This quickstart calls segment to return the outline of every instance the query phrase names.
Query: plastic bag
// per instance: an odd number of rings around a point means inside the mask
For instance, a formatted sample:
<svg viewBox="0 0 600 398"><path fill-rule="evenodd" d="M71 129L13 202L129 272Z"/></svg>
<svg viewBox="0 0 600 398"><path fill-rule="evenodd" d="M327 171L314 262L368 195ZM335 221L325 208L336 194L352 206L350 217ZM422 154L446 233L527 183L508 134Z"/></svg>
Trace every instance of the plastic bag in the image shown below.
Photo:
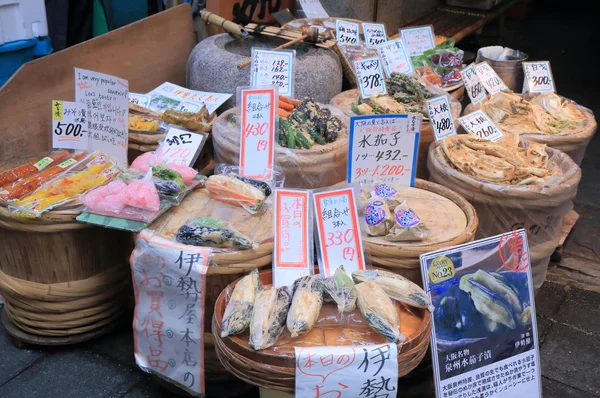
<svg viewBox="0 0 600 398"><path fill-rule="evenodd" d="M255 269L247 275L239 280L236 284L228 300L223 317L221 337L239 334L246 330L249 327L256 297L262 286L259 276L258 269Z"/></svg>
<svg viewBox="0 0 600 398"><path fill-rule="evenodd" d="M325 296L335 302L340 313L344 312L347 313L352 311L356 308L357 292L352 280L345 271L343 266L339 266L331 277L325 278L322 282Z"/></svg>
<svg viewBox="0 0 600 398"><path fill-rule="evenodd" d="M273 346L285 328L286 323L286 319L291 302L291 294L288 287L275 288L273 287L268 287L261 290L257 295L255 301L251 319L249 344L255 350L261 350Z"/></svg>
<svg viewBox="0 0 600 398"><path fill-rule="evenodd" d="M175 235L175 240L180 243L195 246L207 246L221 248L230 248L242 250L253 248L253 245L249 238L238 232L231 224L226 221L208 217L198 217L189 221L185 224L181 226Z"/></svg>
<svg viewBox="0 0 600 398"><path fill-rule="evenodd" d="M443 88L462 84L462 77L459 70L463 68L463 60L464 52L454 46L454 40L450 39L431 49L427 50L421 55L411 57L412 62L416 73L425 81L429 84Z"/></svg>
<svg viewBox="0 0 600 398"><path fill-rule="evenodd" d="M11 184L21 179L37 173L55 162L65 160L69 155L69 151L63 150L48 155L44 157L36 162L29 162L0 173L0 187L3 187L9 184Z"/></svg>
<svg viewBox="0 0 600 398"><path fill-rule="evenodd" d="M318 319L323 301L323 288L321 275L314 275L302 277L295 281L294 286L294 292L290 309L287 315L287 327L290 332L292 337L307 333L312 329Z"/></svg>

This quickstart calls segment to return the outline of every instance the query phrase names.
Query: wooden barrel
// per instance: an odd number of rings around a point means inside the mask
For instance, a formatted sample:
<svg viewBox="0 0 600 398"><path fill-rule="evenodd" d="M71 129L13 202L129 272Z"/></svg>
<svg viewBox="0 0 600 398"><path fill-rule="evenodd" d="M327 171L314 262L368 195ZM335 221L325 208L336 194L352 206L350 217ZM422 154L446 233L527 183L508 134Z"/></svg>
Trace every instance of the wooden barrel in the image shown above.
<svg viewBox="0 0 600 398"><path fill-rule="evenodd" d="M348 137L348 119L343 113L336 109L325 105L331 111L332 115L338 117L342 122L345 130L334 142L324 145L315 145L310 149L292 149L284 148L276 144L275 149L275 162L282 170L285 176L285 187L313 189L332 185L346 178L347 167ZM215 162L234 165L239 165L240 139L240 129L231 126L226 119L228 115L237 113L237 108L233 108L219 116L213 128L213 142L215 153Z"/></svg>
<svg viewBox="0 0 600 398"><path fill-rule="evenodd" d="M421 126L417 165L417 177L423 179L428 179L429 173L427 167L427 159L429 146L435 139L432 124L428 121L423 121ZM341 93L332 98L331 104L337 107L341 110L348 116L357 116L352 110L352 105L360 96L358 89L353 89ZM458 121L462 108L460 102L450 95L447 95L450 105L453 118L455 125L458 125ZM336 180L335 183L341 180Z"/></svg>
<svg viewBox="0 0 600 398"><path fill-rule="evenodd" d="M320 319L312 330L306 334L295 338L290 337L289 331L285 330L274 346L260 351L253 350L248 344L249 334L248 330L238 335L221 338L223 316L227 302L227 292L223 291L218 297L212 322L212 328L216 344L217 355L226 369L241 380L263 388L293 393L295 384L295 365L294 347L337 345L351 345L351 341L346 337L352 328L355 332L352 336L366 344L379 344L387 341L365 323L358 311L345 315L345 319L352 319L352 325L339 324L331 320L336 317L337 307L330 303L324 303L321 313ZM427 352L432 328L431 315L427 310L407 307L395 301L399 315L401 332L408 338L398 345L399 378L409 373L421 362ZM267 286L272 284L272 270L267 270L260 273L261 282ZM235 287L237 281L229 285L228 292Z"/></svg>

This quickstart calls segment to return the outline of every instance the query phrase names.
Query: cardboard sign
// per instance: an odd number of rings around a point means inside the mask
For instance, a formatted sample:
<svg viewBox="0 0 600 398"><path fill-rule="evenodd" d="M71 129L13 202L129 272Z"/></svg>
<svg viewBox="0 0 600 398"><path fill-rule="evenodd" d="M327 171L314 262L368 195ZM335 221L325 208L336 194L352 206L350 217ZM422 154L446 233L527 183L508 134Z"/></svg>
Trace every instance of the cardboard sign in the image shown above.
<svg viewBox="0 0 600 398"><path fill-rule="evenodd" d="M430 297L435 308L431 345L435 384L437 397L482 396L493 398L508 397L541 397L541 374L533 283L526 230L522 229L481 240L420 255L423 284Z"/></svg>
<svg viewBox="0 0 600 398"><path fill-rule="evenodd" d="M71 149L87 151L89 149L88 134L88 124L86 116L87 110L86 104L75 102L52 100L52 147L56 149Z"/></svg>
<svg viewBox="0 0 600 398"><path fill-rule="evenodd" d="M475 65L475 70L478 77L485 89L492 95L508 88L494 70L486 61L480 63Z"/></svg>
<svg viewBox="0 0 600 398"><path fill-rule="evenodd" d="M294 89L294 68L295 50L286 50L274 51L252 48L251 83L252 87L267 86L277 86L279 94L284 96L293 97Z"/></svg>
<svg viewBox="0 0 600 398"><path fill-rule="evenodd" d="M129 96L128 81L109 75L81 69L75 67L75 94L76 102L84 103L87 107L86 117L88 124L88 133L89 149L101 151L116 161L117 165L124 170L128 167L127 155L128 147L128 106Z"/></svg>
<svg viewBox="0 0 600 398"><path fill-rule="evenodd" d="M149 95L140 94L136 93L131 93L130 91L129 96L129 102L146 108L149 106L150 102L151 99Z"/></svg>
<svg viewBox="0 0 600 398"><path fill-rule="evenodd" d="M427 101L427 104L430 118L433 128L436 140L452 135L456 135L456 131L451 112L450 105L446 96L441 96Z"/></svg>
<svg viewBox="0 0 600 398"><path fill-rule="evenodd" d="M273 221L274 225L273 276L273 286L278 287L291 285L296 279L310 274L314 265L313 250L314 245L311 239L312 221L309 191L277 189L274 193Z"/></svg>
<svg viewBox="0 0 600 398"><path fill-rule="evenodd" d="M400 29L400 34L405 44L409 57L421 55L425 51L435 47L435 37L433 28L430 24L426 26L423 26Z"/></svg>
<svg viewBox="0 0 600 398"><path fill-rule="evenodd" d="M389 78L392 73L396 73L409 74L413 73L413 67L405 48L402 39L394 39L386 42L377 47L377 50L381 59L386 74Z"/></svg>
<svg viewBox="0 0 600 398"><path fill-rule="evenodd" d="M362 23L363 30L365 38L365 43L367 48L376 48L387 41L387 36L384 24L366 23Z"/></svg>
<svg viewBox="0 0 600 398"><path fill-rule="evenodd" d="M477 135L479 137L493 141L497 141L501 139L503 135L501 132L493 123L484 112L479 110L467 115L459 118L458 120L468 133Z"/></svg>
<svg viewBox="0 0 600 398"><path fill-rule="evenodd" d="M296 364L295 379L295 397L330 397L345 398L368 397L396 397L398 392L398 373L397 346L394 342L376 345L347 346L294 347Z"/></svg>
<svg viewBox="0 0 600 398"><path fill-rule="evenodd" d="M205 141L205 135L192 132L173 127L170 127L164 140L160 146L161 158L165 164L170 163L187 166L192 166L196 160Z"/></svg>
<svg viewBox="0 0 600 398"><path fill-rule="evenodd" d="M197 112L205 105L209 113L213 113L232 96L231 94L207 92L191 90L168 82L165 82L147 94L151 99L148 108L159 113L161 113L168 109L183 110L190 112Z"/></svg>
<svg viewBox="0 0 600 398"><path fill-rule="evenodd" d="M277 107L277 92L275 88L269 89L251 89L241 90L241 128L240 151L240 172L243 176L256 179L269 180L273 178L274 160L274 147L276 126L275 111Z"/></svg>
<svg viewBox="0 0 600 398"><path fill-rule="evenodd" d="M359 25L355 23L348 22L337 18L336 23L336 36L338 44L343 46L346 45L357 46L359 43Z"/></svg>
<svg viewBox="0 0 600 398"><path fill-rule="evenodd" d="M554 92L556 91L549 61L537 61L535 62L523 62L522 64L525 76L524 87L523 91L526 92L533 93Z"/></svg>
<svg viewBox="0 0 600 398"><path fill-rule="evenodd" d="M191 393L196 395L204 392L204 321L204 312L206 273L210 249L184 245L156 236L149 230L143 230L136 239L136 247L131 257L131 264L136 302L133 325L134 333L136 363L146 372L157 373L174 381Z"/></svg>
<svg viewBox="0 0 600 398"><path fill-rule="evenodd" d="M328 18L329 16L323 7L319 0L298 0L301 6L301 8L304 13L306 18L310 19L317 18Z"/></svg>
<svg viewBox="0 0 600 398"><path fill-rule="evenodd" d="M475 67L473 63L468 66L460 71L462 79L463 79L467 93L471 101L471 103L476 104L480 102L486 98L485 90L475 71Z"/></svg>
<svg viewBox="0 0 600 398"><path fill-rule="evenodd" d="M420 135L418 131L410 130L409 121L415 116L403 114L395 114L393 115L372 115L351 117L349 134L350 144L348 156L348 165L347 182L352 183L356 182L362 185L371 183L375 181L386 182L394 182L399 185L414 186L419 139Z"/></svg>
<svg viewBox="0 0 600 398"><path fill-rule="evenodd" d="M367 58L354 61L354 66L357 79L357 83L362 97L364 99L368 98L374 95L382 94L386 94L387 92L380 61L378 57L374 57L372 58Z"/></svg>
<svg viewBox="0 0 600 398"><path fill-rule="evenodd" d="M343 265L346 272L350 275L353 271L365 269L363 249L354 192L352 188L347 188L326 192L314 193L315 215L317 222L320 273L327 277L331 276L337 267Z"/></svg>

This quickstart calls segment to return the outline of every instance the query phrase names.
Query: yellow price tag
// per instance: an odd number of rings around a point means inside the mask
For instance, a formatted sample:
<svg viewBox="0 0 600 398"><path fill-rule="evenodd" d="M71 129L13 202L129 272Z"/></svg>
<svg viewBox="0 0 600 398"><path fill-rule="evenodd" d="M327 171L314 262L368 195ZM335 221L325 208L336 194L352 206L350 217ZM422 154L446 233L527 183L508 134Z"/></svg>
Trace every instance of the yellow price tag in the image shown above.
<svg viewBox="0 0 600 398"><path fill-rule="evenodd" d="M428 274L430 281L434 284L440 283L449 279L453 278L455 275L455 267L452 261L446 256L437 256L432 262Z"/></svg>
<svg viewBox="0 0 600 398"><path fill-rule="evenodd" d="M52 119L58 121L62 121L63 119L64 111L63 102L61 101L53 100L52 103Z"/></svg>

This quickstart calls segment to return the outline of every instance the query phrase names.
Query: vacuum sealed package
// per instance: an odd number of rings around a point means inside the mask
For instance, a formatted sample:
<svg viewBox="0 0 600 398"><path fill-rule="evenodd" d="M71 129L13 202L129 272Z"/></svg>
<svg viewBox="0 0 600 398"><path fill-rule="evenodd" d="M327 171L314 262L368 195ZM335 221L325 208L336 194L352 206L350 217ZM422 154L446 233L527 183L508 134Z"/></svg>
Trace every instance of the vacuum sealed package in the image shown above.
<svg viewBox="0 0 600 398"><path fill-rule="evenodd" d="M229 335L234 335L242 333L250 326L250 322L254 307L254 302L258 293L263 288L258 273L258 269L254 269L250 273L239 280L230 295L228 293L228 300L223 317L221 337L225 337Z"/></svg>
<svg viewBox="0 0 600 398"><path fill-rule="evenodd" d="M356 308L356 302L358 293L352 280L345 271L343 266L339 266L335 271L333 275L322 280L323 290L325 297L335 302L340 313L348 313L352 311Z"/></svg>
<svg viewBox="0 0 600 398"><path fill-rule="evenodd" d="M181 226L175 235L175 240L180 243L195 246L204 246L220 248L228 248L242 250L253 248L253 244L250 239L240 233L226 221L209 217L202 216L193 219Z"/></svg>
<svg viewBox="0 0 600 398"><path fill-rule="evenodd" d="M323 301L323 287L321 274L320 275L304 276L295 281L292 302L287 317L287 328L291 334L291 338L308 332L313 328L319 316Z"/></svg>
<svg viewBox="0 0 600 398"><path fill-rule="evenodd" d="M34 162L28 162L0 173L0 189L21 179L35 174L41 171L51 165L54 165L58 162L60 162L68 157L70 153L65 150L61 150L48 155Z"/></svg>
<svg viewBox="0 0 600 398"><path fill-rule="evenodd" d="M255 299L250 325L250 333L249 342L251 347L255 350L260 350L265 349L273 345L279 337L285 328L288 311L292 300L290 291L288 287L275 288L273 287L269 287L261 289Z"/></svg>

